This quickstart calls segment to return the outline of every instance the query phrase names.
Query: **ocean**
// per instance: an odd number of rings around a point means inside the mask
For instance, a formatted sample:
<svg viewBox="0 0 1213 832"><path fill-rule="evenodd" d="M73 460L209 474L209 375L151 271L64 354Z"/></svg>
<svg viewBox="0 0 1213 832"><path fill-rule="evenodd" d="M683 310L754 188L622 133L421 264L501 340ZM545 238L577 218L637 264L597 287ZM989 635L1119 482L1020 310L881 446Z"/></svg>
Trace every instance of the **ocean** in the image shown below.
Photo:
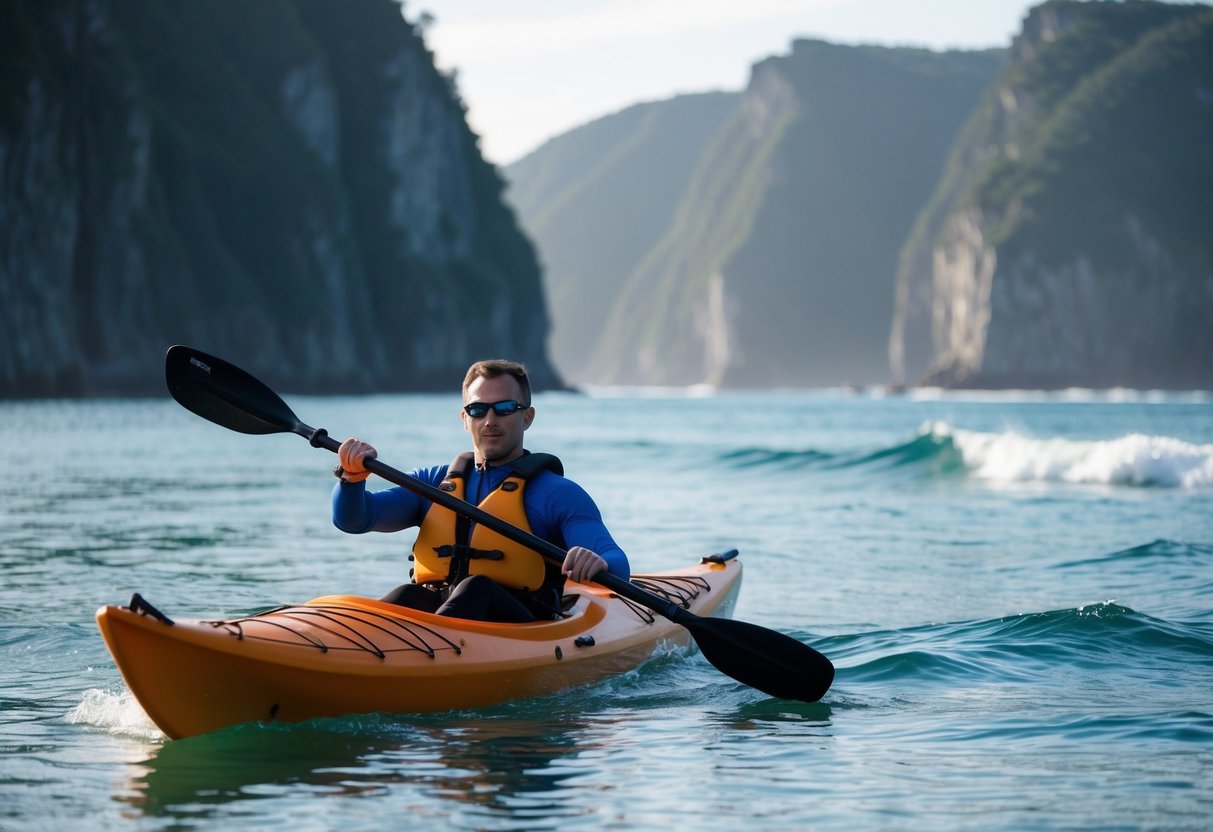
<svg viewBox="0 0 1213 832"><path fill-rule="evenodd" d="M333 593L380 594L407 578L409 534L349 536L331 527L328 512L334 457L294 435L245 436L205 422L168 399L1 402L0 497L0 829L443 829L496 830L1209 829L1213 822L1213 395L1118 391L880 394L842 391L737 392L594 390L585 395L541 394L527 447L554 453L594 498L637 571L685 565L713 552L737 547L746 572L734 617L790 634L828 655L839 669L834 686L820 704L774 700L721 674L695 652L665 652L631 673L582 689L483 709L426 715L370 714L289 725L248 724L185 740L165 740L126 690L93 622L96 608L141 594L171 617L218 619ZM374 442L383 461L403 470L447 461L469 445L458 420L458 396L286 397L303 422Z"/></svg>

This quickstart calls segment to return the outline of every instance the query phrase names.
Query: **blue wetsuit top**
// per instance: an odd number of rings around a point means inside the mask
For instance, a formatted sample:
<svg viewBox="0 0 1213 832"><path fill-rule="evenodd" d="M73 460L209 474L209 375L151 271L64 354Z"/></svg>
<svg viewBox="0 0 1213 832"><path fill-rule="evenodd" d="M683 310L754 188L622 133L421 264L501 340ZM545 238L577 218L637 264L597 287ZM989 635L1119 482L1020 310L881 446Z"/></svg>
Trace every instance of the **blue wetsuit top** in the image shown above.
<svg viewBox="0 0 1213 832"><path fill-rule="evenodd" d="M630 578L630 566L626 555L614 541L602 520L599 509L585 490L574 482L546 469L528 481L524 494L524 510L534 535L566 548L580 546L595 552L606 560L609 572L626 580ZM393 532L420 525L432 502L400 486L378 491L366 490L365 482L351 483L338 482L332 494L332 516L334 525L344 532L358 534L372 531ZM504 481L511 469L507 464L482 470L474 466L468 471L465 494L470 503L477 505ZM449 465L412 470L410 476L436 487L445 479Z"/></svg>

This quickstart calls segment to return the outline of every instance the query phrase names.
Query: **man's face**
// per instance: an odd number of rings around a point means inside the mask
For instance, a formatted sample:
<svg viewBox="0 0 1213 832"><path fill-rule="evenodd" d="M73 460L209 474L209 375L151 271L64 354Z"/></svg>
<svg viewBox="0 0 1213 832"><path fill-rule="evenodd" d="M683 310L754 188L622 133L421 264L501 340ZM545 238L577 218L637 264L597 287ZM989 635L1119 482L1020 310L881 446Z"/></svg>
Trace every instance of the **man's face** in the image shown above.
<svg viewBox="0 0 1213 832"><path fill-rule="evenodd" d="M534 407L528 407L506 416L499 416L490 408L482 418L472 418L465 411L461 411L461 418L466 429L471 435L478 462L501 464L511 461L522 455L524 433L534 419ZM464 405L477 402L488 404L509 400L523 401L521 386L513 376L503 375L489 378L483 377L475 379L468 389L464 401Z"/></svg>

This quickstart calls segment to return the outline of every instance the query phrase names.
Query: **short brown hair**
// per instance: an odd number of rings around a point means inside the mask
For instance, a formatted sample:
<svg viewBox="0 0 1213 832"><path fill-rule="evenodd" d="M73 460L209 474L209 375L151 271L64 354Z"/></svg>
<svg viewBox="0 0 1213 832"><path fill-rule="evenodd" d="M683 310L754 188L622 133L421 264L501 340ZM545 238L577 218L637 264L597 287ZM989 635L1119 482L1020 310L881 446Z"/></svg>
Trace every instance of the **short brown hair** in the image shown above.
<svg viewBox="0 0 1213 832"><path fill-rule="evenodd" d="M476 362L470 366L465 376L462 386L462 396L466 400L469 387L477 378L493 378L505 375L513 376L520 386L523 399L522 404L528 408L531 404L531 388L526 367L522 364L514 361L503 359L490 359Z"/></svg>

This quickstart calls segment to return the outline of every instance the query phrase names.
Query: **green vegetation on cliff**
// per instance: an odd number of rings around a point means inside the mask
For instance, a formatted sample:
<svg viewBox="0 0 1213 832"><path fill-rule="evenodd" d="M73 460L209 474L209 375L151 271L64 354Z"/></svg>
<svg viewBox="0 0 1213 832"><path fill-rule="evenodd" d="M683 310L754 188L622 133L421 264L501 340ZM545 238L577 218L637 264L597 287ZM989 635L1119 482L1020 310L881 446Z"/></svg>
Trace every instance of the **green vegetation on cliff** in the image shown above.
<svg viewBox="0 0 1213 832"><path fill-rule="evenodd" d="M1123 227L1123 218L1132 213L1165 238L1166 249L1189 248L1201 241L1213 210L1213 9L1195 13L1191 7L1140 3L1117 8L1087 8L1063 40L1041 45L1034 56L1006 79L1007 86L1028 94L1040 116L1017 158L1001 158L989 166L972 199L1000 219L987 236L992 245L1013 249L1016 240L1054 263L1078 250L1090 253L1098 266L1113 267L1130 253L1125 248L1133 244Z"/></svg>
<svg viewBox="0 0 1213 832"><path fill-rule="evenodd" d="M1099 3L1053 0L1033 9L1014 45L1012 60L976 109L953 152L947 172L903 251L893 351L911 382L929 370L928 382L948 385L1198 387L1213 384L1213 333L1206 324L1213 311L1213 248L1206 228L1213 204L1213 15L1208 6L1145 2Z"/></svg>

